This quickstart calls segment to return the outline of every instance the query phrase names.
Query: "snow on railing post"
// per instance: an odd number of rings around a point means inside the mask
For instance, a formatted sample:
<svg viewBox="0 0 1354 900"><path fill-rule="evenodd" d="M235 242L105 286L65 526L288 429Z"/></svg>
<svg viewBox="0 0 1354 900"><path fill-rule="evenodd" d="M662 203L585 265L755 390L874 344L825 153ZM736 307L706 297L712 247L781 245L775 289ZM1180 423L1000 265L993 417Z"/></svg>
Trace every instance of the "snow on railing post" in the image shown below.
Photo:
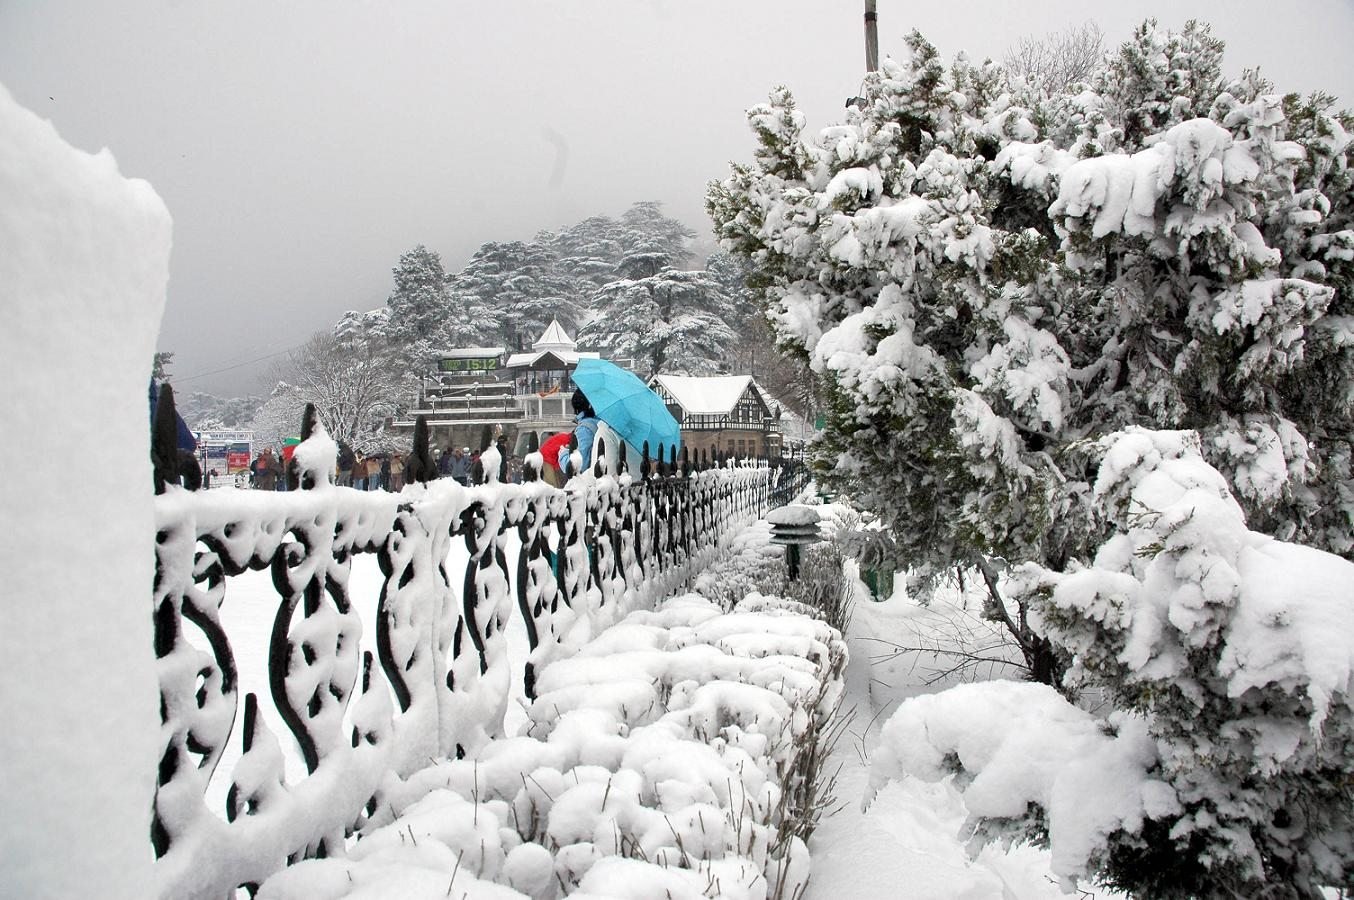
<svg viewBox="0 0 1354 900"><path fill-rule="evenodd" d="M542 493L530 499L517 527L520 544L516 581L518 608L527 632L529 657L524 666L524 693L528 699L534 699L536 673L555 641L552 625L553 615L558 609L560 592L549 542L549 533L553 523L551 495Z"/></svg>
<svg viewBox="0 0 1354 900"><path fill-rule="evenodd" d="M462 515L462 531L470 557L467 563L462 596L462 612L467 633L478 656L478 673L474 678L474 704L472 708L477 720L476 742L500 731L507 700L508 674L506 667L504 627L512 606L508 570L502 537L508 523L506 504L501 494L498 503L475 499Z"/></svg>
<svg viewBox="0 0 1354 900"><path fill-rule="evenodd" d="M604 500L595 484L586 489L586 516L583 534L583 541L587 549L587 571L586 588L601 591L601 574L599 568L599 555L597 548ZM592 454L594 459L593 474L595 478L601 478L604 470L601 458L604 454L604 442L598 437L592 446ZM600 600L604 603L607 598L605 593L599 593Z"/></svg>

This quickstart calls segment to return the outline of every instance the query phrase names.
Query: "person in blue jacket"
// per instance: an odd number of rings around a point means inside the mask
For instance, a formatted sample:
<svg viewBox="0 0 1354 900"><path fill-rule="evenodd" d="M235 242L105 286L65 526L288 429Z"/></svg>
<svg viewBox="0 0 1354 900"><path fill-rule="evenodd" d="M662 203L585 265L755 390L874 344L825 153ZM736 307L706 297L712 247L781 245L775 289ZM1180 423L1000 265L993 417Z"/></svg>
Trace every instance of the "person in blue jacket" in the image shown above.
<svg viewBox="0 0 1354 900"><path fill-rule="evenodd" d="M577 449L582 460L582 469L586 470L592 463L592 450L597 429L600 421L597 417L588 399L581 389L577 389L572 397L572 407L575 413L576 424L573 433L577 441ZM558 458L559 468L563 471L567 470L570 451L566 445L560 451Z"/></svg>

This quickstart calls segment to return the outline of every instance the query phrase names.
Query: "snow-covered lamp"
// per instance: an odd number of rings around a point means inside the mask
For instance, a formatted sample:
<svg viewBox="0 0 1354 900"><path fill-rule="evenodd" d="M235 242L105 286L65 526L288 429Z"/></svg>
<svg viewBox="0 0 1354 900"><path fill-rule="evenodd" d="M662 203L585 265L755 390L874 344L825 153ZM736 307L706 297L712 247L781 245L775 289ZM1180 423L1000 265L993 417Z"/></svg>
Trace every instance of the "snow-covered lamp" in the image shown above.
<svg viewBox="0 0 1354 900"><path fill-rule="evenodd" d="M796 581L799 573L800 548L817 542L822 538L819 528L820 518L819 513L812 507L800 504L791 504L771 511L766 517L772 528L771 542L784 545L789 579Z"/></svg>

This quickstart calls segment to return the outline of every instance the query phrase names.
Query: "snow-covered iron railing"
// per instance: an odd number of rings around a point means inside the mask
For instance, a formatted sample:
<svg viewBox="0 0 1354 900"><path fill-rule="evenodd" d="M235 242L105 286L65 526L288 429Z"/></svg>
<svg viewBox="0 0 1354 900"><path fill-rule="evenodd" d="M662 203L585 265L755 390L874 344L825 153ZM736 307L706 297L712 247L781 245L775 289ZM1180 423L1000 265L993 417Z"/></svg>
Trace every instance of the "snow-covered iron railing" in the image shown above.
<svg viewBox="0 0 1354 900"><path fill-rule="evenodd" d="M559 490L535 480L516 485L490 483L466 487L449 480L410 485L399 494L359 491L332 485L336 446L319 428L296 448L293 479L303 489L284 493L225 490L193 493L171 485L155 501L158 528L153 628L160 676L163 751L159 767L151 837L157 859L158 895L165 897L219 897L240 886L251 887L291 861L342 852L344 839L358 829L391 820L404 778L432 760L472 753L502 729L513 665L521 665L528 695L540 667L621 616L678 586L736 523L763 512L780 492L802 483L803 473L754 462L701 470L689 464L643 465L643 475L588 473ZM304 763L305 776L288 780L280 738L267 725L254 692L241 698L236 655L221 618L231 577L267 569L277 596L267 655L268 699ZM222 811L209 809L207 796L241 708L240 757L221 777L229 779ZM376 596L355 596L350 588L353 560L373 554L383 576ZM527 660L509 660L505 627L514 607L522 618L530 650ZM375 653L360 650L363 609L375 620ZM465 552L464 571L451 571L461 545Z"/></svg>

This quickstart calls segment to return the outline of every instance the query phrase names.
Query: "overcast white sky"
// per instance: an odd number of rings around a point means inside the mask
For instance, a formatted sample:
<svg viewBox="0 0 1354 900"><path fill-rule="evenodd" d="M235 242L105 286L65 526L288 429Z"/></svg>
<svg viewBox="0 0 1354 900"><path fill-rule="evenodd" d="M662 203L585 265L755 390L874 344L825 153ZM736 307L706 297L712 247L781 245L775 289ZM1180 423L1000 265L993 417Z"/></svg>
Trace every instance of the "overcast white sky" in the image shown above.
<svg viewBox="0 0 1354 900"><path fill-rule="evenodd" d="M175 351L175 387L229 395L263 390L267 359L331 324L343 310L379 307L392 287L390 270L404 250L423 242L457 270L484 241L519 239L596 214L617 215L635 200L660 199L669 213L705 233L704 185L752 152L743 112L781 82L793 89L813 129L834 122L863 74L862 0L528 0L519 3L338 0L0 0L0 81L26 106L51 119L68 142L91 152L109 146L126 174L149 179L174 215L174 251L160 349ZM1228 44L1228 72L1258 66L1282 90L1326 89L1354 106L1354 0L1173 0L1103 3L1066 0L930 2L879 0L881 55L891 54L915 26L949 58L958 50L999 59L1014 41L1095 20L1115 45L1148 15L1177 28L1190 16L1208 21Z"/></svg>

